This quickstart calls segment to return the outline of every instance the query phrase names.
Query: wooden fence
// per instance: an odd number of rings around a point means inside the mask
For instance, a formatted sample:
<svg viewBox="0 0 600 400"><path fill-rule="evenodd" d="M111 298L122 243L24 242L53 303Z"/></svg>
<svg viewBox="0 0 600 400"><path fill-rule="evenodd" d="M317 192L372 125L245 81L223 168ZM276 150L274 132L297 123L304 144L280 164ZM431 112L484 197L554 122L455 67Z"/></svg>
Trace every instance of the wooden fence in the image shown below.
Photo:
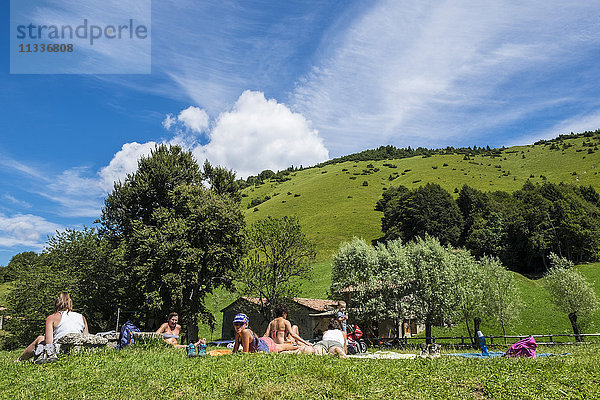
<svg viewBox="0 0 600 400"><path fill-rule="evenodd" d="M436 337L431 337L378 338L365 338L368 344L373 346L404 347L412 347L416 346L431 338L431 343L435 343L457 347L473 347L472 338L463 336L442 336ZM505 346L510 345L520 340L531 336L535 338L538 345L570 345L586 343L585 339L600 339L600 332L593 334L580 334L584 341L580 342L567 340L568 341L554 340L557 338L575 338L576 334L545 334L523 335L515 335L497 336L493 335L485 336L487 347L498 346Z"/></svg>

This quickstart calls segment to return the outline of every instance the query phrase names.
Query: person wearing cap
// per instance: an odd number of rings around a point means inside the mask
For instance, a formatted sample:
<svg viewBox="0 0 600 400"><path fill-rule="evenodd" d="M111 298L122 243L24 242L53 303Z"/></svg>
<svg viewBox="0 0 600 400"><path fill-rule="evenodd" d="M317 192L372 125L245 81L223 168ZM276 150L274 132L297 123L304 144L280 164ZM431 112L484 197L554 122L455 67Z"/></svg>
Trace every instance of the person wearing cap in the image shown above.
<svg viewBox="0 0 600 400"><path fill-rule="evenodd" d="M240 345L243 353L267 352L271 352L275 353L289 350L293 351L297 349L293 344L289 343L277 344L270 337L263 337L259 338L249 327L249 317L241 312L234 317L233 323L235 332L235 338L233 352L238 352Z"/></svg>

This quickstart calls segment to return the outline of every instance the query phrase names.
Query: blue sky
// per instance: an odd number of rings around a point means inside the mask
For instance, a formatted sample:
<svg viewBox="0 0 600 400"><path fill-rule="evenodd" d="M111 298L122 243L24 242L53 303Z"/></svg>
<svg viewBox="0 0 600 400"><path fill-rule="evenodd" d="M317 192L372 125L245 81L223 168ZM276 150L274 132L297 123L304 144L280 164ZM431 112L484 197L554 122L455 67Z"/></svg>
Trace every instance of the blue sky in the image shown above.
<svg viewBox="0 0 600 400"><path fill-rule="evenodd" d="M524 144L563 133L600 129L600 2L466 1L206 1L190 0L153 2L151 18L151 74L10 74L10 48L9 1L1 0L0 7L4 35L0 48L0 265L5 265L17 251L41 250L48 235L60 229L92 226L114 181L133 171L138 157L148 153L155 143L178 143L191 150L197 158L232 168L241 176L294 165L306 165L380 145L443 147ZM92 19L121 16L124 1L62 0L53 16L74 9ZM99 55L114 63L130 60L122 50L98 46ZM58 0L41 0L50 8Z"/></svg>

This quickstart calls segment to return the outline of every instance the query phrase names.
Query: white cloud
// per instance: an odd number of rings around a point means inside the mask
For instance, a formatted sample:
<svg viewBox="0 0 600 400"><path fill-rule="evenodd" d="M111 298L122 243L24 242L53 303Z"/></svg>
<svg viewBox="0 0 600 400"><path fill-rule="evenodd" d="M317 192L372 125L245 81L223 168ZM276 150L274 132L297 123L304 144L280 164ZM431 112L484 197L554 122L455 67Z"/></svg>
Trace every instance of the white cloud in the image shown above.
<svg viewBox="0 0 600 400"><path fill-rule="evenodd" d="M48 221L39 216L28 214L17 214L10 216L0 213L0 247L5 247L26 246L32 248L39 249L43 248L43 245L46 240L46 235L51 235L58 231L65 230L62 226Z"/></svg>
<svg viewBox="0 0 600 400"><path fill-rule="evenodd" d="M508 144L508 146L533 144L532 143L541 140L545 140L554 138L561 134L580 133L587 131L595 131L600 128L600 112L592 112L594 113L580 115L558 122L551 127L532 134L521 137L516 140L512 143Z"/></svg>
<svg viewBox="0 0 600 400"><path fill-rule="evenodd" d="M14 204L24 208L31 208L32 206L28 202L21 200L20 200L9 194L4 194L3 197L6 200Z"/></svg>
<svg viewBox="0 0 600 400"><path fill-rule="evenodd" d="M196 146L192 151L200 163L206 158L212 163L234 169L242 177L257 173L265 169L278 170L284 169L292 165L311 165L328 159L328 152L316 130L312 128L309 121L301 114L292 112L287 106L272 99L267 100L262 92L246 91L241 94L231 111L220 113L210 134L208 144Z"/></svg>
<svg viewBox="0 0 600 400"><path fill-rule="evenodd" d="M114 156L108 165L102 168L98 174L100 178L100 185L105 192L110 192L114 186L114 182L120 181L124 181L127 175L136 171L137 167L138 161L142 156L148 156L158 143L152 141L145 143L141 143L134 142L124 144L121 149Z"/></svg>
<svg viewBox="0 0 600 400"><path fill-rule="evenodd" d="M0 167L6 167L10 172L16 171L28 177L35 178L41 180L47 180L43 173L32 167L24 164L20 162L0 154Z"/></svg>
<svg viewBox="0 0 600 400"><path fill-rule="evenodd" d="M382 144L439 146L448 144L457 145L472 137L489 140L490 130L501 130L512 124L533 117L538 120L554 113L549 111L556 99L572 96L571 105L585 97L576 95L574 91L589 92L596 83L592 78L586 82L567 82L573 74L572 67L584 60L584 65L591 65L587 58L593 59L600 40L600 23L590 15L597 15L597 4L579 2L572 6L556 1L545 2L543 7L533 1L513 3L486 1L477 3L445 1L433 2L385 0L376 3L362 16L341 30L335 30L323 40L322 50L313 70L298 83L291 100L292 107L307 116L319 130L326 146L337 154L345 154ZM502 144L503 138L494 132L497 143ZM586 73L595 77L595 71L590 66Z"/></svg>
<svg viewBox="0 0 600 400"><path fill-rule="evenodd" d="M203 132L208 128L209 124L209 117L205 110L192 106L191 106L186 109L182 110L178 115L177 120L181 122L189 131L199 134Z"/></svg>
<svg viewBox="0 0 600 400"><path fill-rule="evenodd" d="M167 114L165 117L164 121L162 122L162 126L167 130L169 130L176 122L177 121L176 118L174 118L172 114Z"/></svg>
<svg viewBox="0 0 600 400"><path fill-rule="evenodd" d="M59 26L68 25L75 27L82 25L84 19L88 20L90 25L103 27L120 25L132 19L136 24L135 26L143 25L147 27L147 40L112 40L105 37L96 41L90 46L89 34L84 37L73 36L70 40L78 50L67 70L72 73L150 73L151 45L151 4L149 0L135 2L118 0L106 0L100 3L92 0L48 0L43 2L36 3L36 7L31 7L31 15L26 16L37 25L54 25ZM63 70L67 67L63 66L58 70ZM52 63L47 68L53 68Z"/></svg>

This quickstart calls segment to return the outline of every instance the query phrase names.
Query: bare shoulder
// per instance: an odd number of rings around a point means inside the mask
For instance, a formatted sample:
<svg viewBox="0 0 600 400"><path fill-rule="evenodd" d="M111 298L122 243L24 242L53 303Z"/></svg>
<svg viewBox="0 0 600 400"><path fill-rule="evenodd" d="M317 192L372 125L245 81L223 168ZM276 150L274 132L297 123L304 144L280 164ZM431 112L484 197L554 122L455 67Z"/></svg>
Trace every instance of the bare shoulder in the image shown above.
<svg viewBox="0 0 600 400"><path fill-rule="evenodd" d="M61 319L61 315L59 312L55 312L47 317L46 320L47 322L56 321L60 321Z"/></svg>
<svg viewBox="0 0 600 400"><path fill-rule="evenodd" d="M248 329L246 329L241 332L241 333L244 338L251 337L252 337L252 332Z"/></svg>

